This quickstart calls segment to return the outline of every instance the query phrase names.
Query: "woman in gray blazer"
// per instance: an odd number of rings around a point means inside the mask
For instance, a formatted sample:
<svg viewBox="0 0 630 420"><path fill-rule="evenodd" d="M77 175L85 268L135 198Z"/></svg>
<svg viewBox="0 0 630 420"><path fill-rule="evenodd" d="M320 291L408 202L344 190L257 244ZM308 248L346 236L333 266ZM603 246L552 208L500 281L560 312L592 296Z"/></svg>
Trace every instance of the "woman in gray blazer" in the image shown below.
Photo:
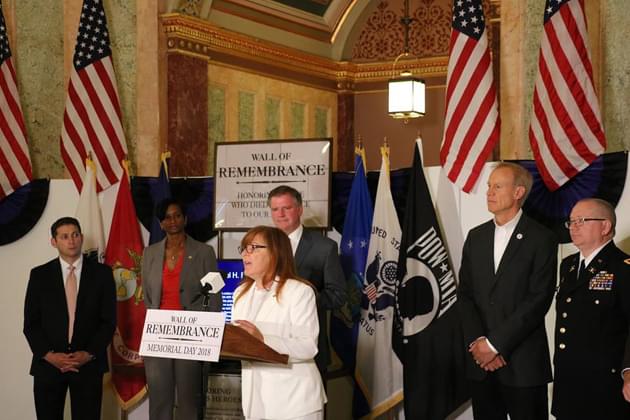
<svg viewBox="0 0 630 420"><path fill-rule="evenodd" d="M144 303L147 309L193 310L202 310L201 278L209 272L217 271L216 257L212 248L189 237L185 232L186 219L182 205L173 199L167 199L159 203L156 211L162 229L166 234L165 239L144 249L142 268L142 279L144 290ZM202 400L202 376L201 363L197 361L149 357L145 357L144 361L149 397L149 414L151 420L172 420L175 398L177 394L177 419L188 420L197 420ZM221 311L221 293L210 294L208 309L212 311Z"/></svg>

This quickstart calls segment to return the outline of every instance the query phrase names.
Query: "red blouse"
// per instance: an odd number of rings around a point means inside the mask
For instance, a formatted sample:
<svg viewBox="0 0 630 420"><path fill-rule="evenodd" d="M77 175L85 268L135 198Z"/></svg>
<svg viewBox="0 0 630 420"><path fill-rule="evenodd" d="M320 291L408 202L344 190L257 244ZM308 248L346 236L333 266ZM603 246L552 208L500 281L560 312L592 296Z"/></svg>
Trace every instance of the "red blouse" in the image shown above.
<svg viewBox="0 0 630 420"><path fill-rule="evenodd" d="M168 269L167 261L164 262L162 274L162 289L160 305L160 309L177 310L182 310L183 308L181 304L179 291L180 287L180 275L183 264L183 257L184 253L182 252L173 270Z"/></svg>

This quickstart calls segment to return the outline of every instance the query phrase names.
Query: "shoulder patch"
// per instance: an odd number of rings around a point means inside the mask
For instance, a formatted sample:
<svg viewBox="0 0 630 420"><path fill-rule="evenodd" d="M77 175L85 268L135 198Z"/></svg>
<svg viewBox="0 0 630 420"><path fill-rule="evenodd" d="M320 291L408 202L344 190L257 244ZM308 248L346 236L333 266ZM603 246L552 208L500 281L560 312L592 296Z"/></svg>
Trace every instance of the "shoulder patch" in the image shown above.
<svg viewBox="0 0 630 420"><path fill-rule="evenodd" d="M630 258L628 258L624 260L624 263L630 265Z"/></svg>

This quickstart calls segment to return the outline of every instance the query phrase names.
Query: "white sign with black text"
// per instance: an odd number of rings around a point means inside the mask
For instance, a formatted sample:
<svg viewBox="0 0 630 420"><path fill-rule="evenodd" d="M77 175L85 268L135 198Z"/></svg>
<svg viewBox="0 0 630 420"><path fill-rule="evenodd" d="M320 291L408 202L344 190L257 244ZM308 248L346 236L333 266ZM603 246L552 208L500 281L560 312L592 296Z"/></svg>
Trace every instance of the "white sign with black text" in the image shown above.
<svg viewBox="0 0 630 420"><path fill-rule="evenodd" d="M214 228L218 230L243 230L259 225L272 225L271 217L267 202L267 195L272 189L281 185L288 185L301 193L303 201L302 223L307 227L328 228L330 223L329 212L329 197L331 170L331 138L310 140L269 141L217 143L215 153L215 195Z"/></svg>
<svg viewBox="0 0 630 420"><path fill-rule="evenodd" d="M221 312L186 311L149 309L146 314L139 354L145 356L206 361L215 363L219 359L225 324L225 315Z"/></svg>

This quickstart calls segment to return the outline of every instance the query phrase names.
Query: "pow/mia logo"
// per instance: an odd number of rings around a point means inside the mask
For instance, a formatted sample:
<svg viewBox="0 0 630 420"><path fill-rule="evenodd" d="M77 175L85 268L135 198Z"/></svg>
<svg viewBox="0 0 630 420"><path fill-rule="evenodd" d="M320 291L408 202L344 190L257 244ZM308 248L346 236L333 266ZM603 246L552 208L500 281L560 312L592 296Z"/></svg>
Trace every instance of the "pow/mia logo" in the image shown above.
<svg viewBox="0 0 630 420"><path fill-rule="evenodd" d="M446 313L457 300L455 279L448 258L448 254L436 228L432 226L423 234L408 248L406 262L406 273L399 285L396 296L396 311L398 319L396 326L405 339L419 333L429 326L433 321Z"/></svg>

